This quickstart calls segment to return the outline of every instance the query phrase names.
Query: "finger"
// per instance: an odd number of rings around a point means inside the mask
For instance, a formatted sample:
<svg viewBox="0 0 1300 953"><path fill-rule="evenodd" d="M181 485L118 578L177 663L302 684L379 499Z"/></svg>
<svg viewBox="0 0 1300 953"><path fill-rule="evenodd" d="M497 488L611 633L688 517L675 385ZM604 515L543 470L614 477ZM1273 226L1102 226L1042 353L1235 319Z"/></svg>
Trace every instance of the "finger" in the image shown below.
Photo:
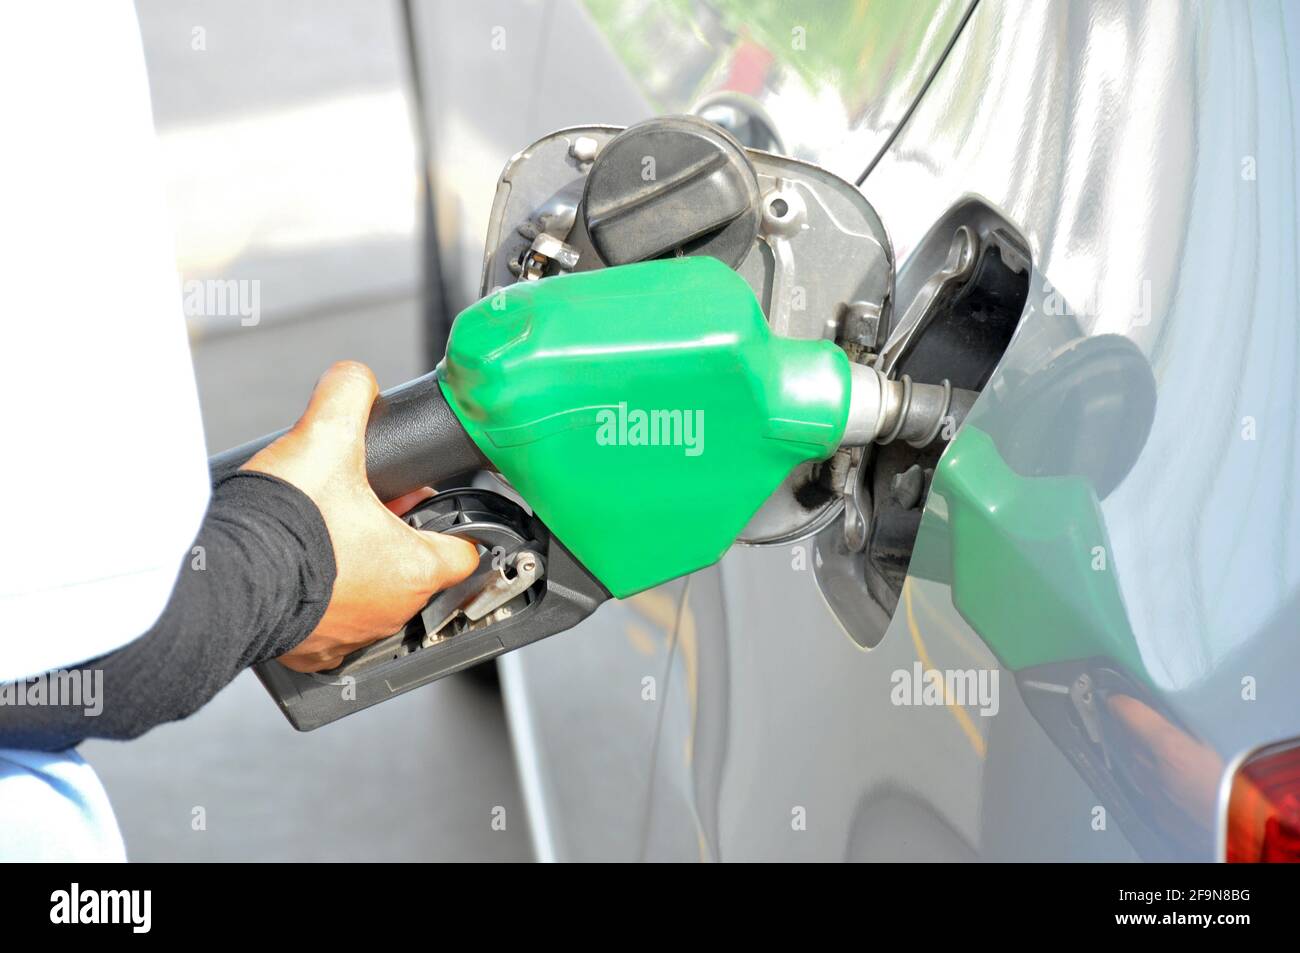
<svg viewBox="0 0 1300 953"><path fill-rule="evenodd" d="M336 666L340 659L320 653L314 653L305 656L287 655L279 657L277 661L282 665L290 670L302 673L310 673L326 671Z"/></svg>
<svg viewBox="0 0 1300 953"><path fill-rule="evenodd" d="M374 401L378 393L378 385L372 371L364 364L353 361L341 361L331 366L318 381L305 412L294 429L318 430L328 428L330 441L345 442L354 461L364 466L364 445L365 430Z"/></svg>
<svg viewBox="0 0 1300 953"><path fill-rule="evenodd" d="M1107 697L1106 704L1113 714L1131 730L1144 736L1150 736L1161 730L1165 721L1158 713L1140 701L1129 696L1117 693Z"/></svg>
<svg viewBox="0 0 1300 953"><path fill-rule="evenodd" d="M419 535L425 552L428 577L432 590L440 590L459 583L475 571L479 564L479 554L477 546L467 539L425 531L416 531Z"/></svg>
<svg viewBox="0 0 1300 953"><path fill-rule="evenodd" d="M404 515L424 501L436 495L436 491L426 486L403 495L384 504L390 511L399 516Z"/></svg>
<svg viewBox="0 0 1300 953"><path fill-rule="evenodd" d="M1140 738L1156 752L1171 745L1177 745L1185 739L1184 733L1153 709L1142 702L1127 695L1115 694L1107 698L1107 706L1126 727Z"/></svg>

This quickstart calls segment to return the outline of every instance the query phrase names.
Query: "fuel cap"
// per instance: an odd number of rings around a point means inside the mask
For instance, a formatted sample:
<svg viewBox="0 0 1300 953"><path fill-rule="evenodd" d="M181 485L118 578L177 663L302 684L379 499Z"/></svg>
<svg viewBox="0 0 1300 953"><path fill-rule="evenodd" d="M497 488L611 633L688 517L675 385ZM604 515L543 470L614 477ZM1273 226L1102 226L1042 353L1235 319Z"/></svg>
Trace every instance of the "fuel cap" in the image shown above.
<svg viewBox="0 0 1300 953"><path fill-rule="evenodd" d="M749 253L757 237L760 218L760 192L755 170L743 148L720 128L695 116L660 117L630 127L605 144L588 175L583 196L584 221L591 244L605 265L613 266L679 254L714 256L736 269Z"/></svg>

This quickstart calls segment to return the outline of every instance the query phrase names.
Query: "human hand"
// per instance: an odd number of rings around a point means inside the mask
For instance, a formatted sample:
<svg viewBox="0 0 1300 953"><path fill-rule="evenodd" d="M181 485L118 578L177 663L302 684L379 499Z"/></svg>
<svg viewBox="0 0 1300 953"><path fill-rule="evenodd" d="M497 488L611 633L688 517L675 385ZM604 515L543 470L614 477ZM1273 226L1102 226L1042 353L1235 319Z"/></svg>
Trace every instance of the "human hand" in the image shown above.
<svg viewBox="0 0 1300 953"><path fill-rule="evenodd" d="M368 483L365 466L365 429L378 388L373 372L362 363L342 362L333 365L321 378L302 417L291 430L251 458L242 468L274 475L303 491L318 506L331 538L336 564L336 577L327 611L310 636L278 660L292 670L308 672L332 669L351 652L395 632L424 607L433 594L466 578L478 565L477 548L468 540L414 529L397 516L433 494L427 487L386 504L378 499Z"/></svg>

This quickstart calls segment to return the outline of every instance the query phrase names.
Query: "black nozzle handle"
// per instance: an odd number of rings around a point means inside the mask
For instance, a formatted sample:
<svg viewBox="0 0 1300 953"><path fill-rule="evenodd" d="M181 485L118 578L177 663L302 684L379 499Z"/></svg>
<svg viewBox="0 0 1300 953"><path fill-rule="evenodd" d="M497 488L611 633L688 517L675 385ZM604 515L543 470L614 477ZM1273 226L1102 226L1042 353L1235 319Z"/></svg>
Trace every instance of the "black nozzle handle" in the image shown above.
<svg viewBox="0 0 1300 953"><path fill-rule="evenodd" d="M377 496L385 502L424 486L436 484L468 472L491 466L464 429L443 394L435 371L381 393L373 405L366 431L366 464L369 481ZM287 431L281 430L210 457L209 466L213 485L236 471L256 453Z"/></svg>

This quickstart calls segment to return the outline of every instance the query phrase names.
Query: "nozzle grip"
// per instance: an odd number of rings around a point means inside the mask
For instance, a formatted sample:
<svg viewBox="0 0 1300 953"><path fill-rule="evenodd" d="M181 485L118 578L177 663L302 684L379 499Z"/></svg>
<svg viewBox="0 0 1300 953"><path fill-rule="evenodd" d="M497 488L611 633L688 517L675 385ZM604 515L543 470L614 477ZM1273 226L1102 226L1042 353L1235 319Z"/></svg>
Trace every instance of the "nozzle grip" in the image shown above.
<svg viewBox="0 0 1300 953"><path fill-rule="evenodd" d="M366 431L366 462L368 479L377 496L385 502L424 486L436 484L461 474L490 466L461 424L443 394L436 371L381 393L373 405ZM281 430L220 453L208 459L213 484L234 473L254 455L286 432Z"/></svg>

